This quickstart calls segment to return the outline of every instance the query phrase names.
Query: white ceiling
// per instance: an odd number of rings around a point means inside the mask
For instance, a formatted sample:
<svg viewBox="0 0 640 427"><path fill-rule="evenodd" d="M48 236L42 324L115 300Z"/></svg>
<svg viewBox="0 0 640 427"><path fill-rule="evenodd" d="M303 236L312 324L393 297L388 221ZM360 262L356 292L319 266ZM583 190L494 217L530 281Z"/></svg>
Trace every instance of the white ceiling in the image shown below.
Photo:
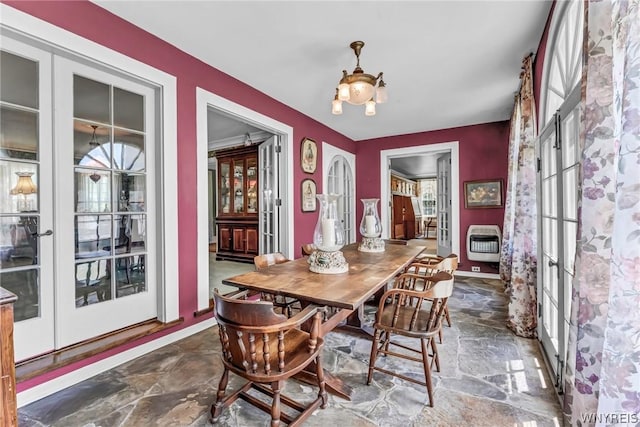
<svg viewBox="0 0 640 427"><path fill-rule="evenodd" d="M504 120L510 117L514 93L517 89L522 58L537 48L551 3L543 0L481 1L142 1L116 1L94 0L100 6L167 41L180 49L303 113L354 140L403 134ZM355 66L355 57L348 45L355 40L363 40L366 44L361 53L361 65L365 72L374 75L382 70L389 94L389 103L378 105L376 117L365 117L363 106L344 105L342 116L331 115L330 105L343 69L352 72Z"/></svg>

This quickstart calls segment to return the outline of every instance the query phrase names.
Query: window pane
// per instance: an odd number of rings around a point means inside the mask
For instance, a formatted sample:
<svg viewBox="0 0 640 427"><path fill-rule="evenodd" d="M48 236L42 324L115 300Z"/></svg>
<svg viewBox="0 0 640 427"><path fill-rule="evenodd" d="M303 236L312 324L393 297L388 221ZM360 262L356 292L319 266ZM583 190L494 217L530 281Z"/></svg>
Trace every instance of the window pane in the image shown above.
<svg viewBox="0 0 640 427"><path fill-rule="evenodd" d="M38 66L37 62L3 51L0 54L0 100L6 102L26 107L38 109Z"/></svg>
<svg viewBox="0 0 640 427"><path fill-rule="evenodd" d="M38 196L37 191L39 182L38 169L38 165L30 163L0 160L0 188L7 190L0 192L0 213L8 213L33 212L38 210Z"/></svg>
<svg viewBox="0 0 640 427"><path fill-rule="evenodd" d="M75 266L76 290L76 307L84 306L104 301L111 300L111 271L111 261L107 259L99 259L95 260L78 261Z"/></svg>
<svg viewBox="0 0 640 427"><path fill-rule="evenodd" d="M145 255L140 255L138 256L132 256L120 257L115 259L116 290L116 297L118 298L146 291L146 284L144 263Z"/></svg>

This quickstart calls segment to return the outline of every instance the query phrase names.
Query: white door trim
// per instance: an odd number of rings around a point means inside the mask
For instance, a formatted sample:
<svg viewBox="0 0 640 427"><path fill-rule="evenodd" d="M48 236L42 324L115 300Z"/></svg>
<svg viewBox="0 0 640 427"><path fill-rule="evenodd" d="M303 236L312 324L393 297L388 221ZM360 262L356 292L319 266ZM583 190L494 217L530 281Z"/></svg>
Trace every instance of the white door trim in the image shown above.
<svg viewBox="0 0 640 427"><path fill-rule="evenodd" d="M380 150L380 171L381 219L383 226L382 238L389 238L390 232L388 225L390 222L390 208L391 194L389 172L388 166L391 159L399 157L408 157L429 154L433 154L451 151L451 188L452 204L451 227L452 249L453 253L460 254L460 197L459 192L460 188L459 171L459 141L441 143L385 150Z"/></svg>
<svg viewBox="0 0 640 427"><path fill-rule="evenodd" d="M208 146L207 129L207 110L210 106L246 122L280 136L283 156L285 160L285 170L280 182L286 187L282 200L282 210L284 214L284 221L287 225L293 223L293 131L292 127L199 87L196 87L197 146L197 189L207 189ZM197 304L198 310L206 309L209 305L210 294L209 287L208 217L207 197L197 197L197 204ZM285 243L282 247L282 252L290 259L294 259L293 246L293 232L286 227L280 227L281 234L285 234L284 239ZM198 191L199 196L207 195L207 191Z"/></svg>
<svg viewBox="0 0 640 427"><path fill-rule="evenodd" d="M159 265L158 318L164 322L170 322L180 317L179 307L178 242L177 146L177 88L176 77L160 70L42 20L6 5L0 3L0 15L2 19L0 29L8 35L12 33L25 36L52 47L57 48L102 64L106 67L124 72L147 81L156 86L160 97L161 109L161 119L160 136L163 142L162 149L157 166L161 172L157 187L162 200L162 211L158 219L158 227L164 231L159 236L157 258L165 261Z"/></svg>

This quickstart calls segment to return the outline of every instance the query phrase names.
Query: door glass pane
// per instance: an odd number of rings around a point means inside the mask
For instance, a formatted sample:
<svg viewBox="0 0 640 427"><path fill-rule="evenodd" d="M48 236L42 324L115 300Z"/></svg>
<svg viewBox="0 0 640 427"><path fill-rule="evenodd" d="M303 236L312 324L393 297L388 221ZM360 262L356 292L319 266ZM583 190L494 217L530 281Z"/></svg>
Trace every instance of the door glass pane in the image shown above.
<svg viewBox="0 0 640 427"><path fill-rule="evenodd" d="M40 315L40 299L38 269L27 269L18 271L0 271L0 281L2 287L15 294L18 298L14 305L14 321L17 322L37 317Z"/></svg>
<svg viewBox="0 0 640 427"><path fill-rule="evenodd" d="M111 168L111 131L108 127L78 120L74 120L74 164L79 165L96 168Z"/></svg>
<svg viewBox="0 0 640 427"><path fill-rule="evenodd" d="M112 299L111 298L111 279L110 263L109 259L102 258L100 259L78 260L75 266L76 290L76 307L80 307Z"/></svg>
<svg viewBox="0 0 640 427"><path fill-rule="evenodd" d="M114 206L117 206L117 211L141 212L145 211L145 201L146 194L145 179L145 175L121 173L114 173Z"/></svg>
<svg viewBox="0 0 640 427"><path fill-rule="evenodd" d="M117 169L139 172L143 172L145 168L144 135L127 131L115 129L115 141L113 145L113 167Z"/></svg>
<svg viewBox="0 0 640 427"><path fill-rule="evenodd" d="M39 109L38 100L38 64L34 61L18 56L8 52L2 51L0 55L0 101L35 109Z"/></svg>
<svg viewBox="0 0 640 427"><path fill-rule="evenodd" d="M111 89L109 85L74 74L74 117L100 123L111 124L111 97L110 95Z"/></svg>
<svg viewBox="0 0 640 427"><path fill-rule="evenodd" d="M0 108L0 138L0 158L11 158L29 160L37 160L38 144L38 111L29 111L8 106L2 105Z"/></svg>
<svg viewBox="0 0 640 427"><path fill-rule="evenodd" d="M143 114L144 110L143 105L144 100L143 96L115 87L114 90L114 125L120 127L140 131L144 131L144 118Z"/></svg>
<svg viewBox="0 0 640 427"><path fill-rule="evenodd" d="M0 160L0 183L2 183L2 188L8 191L2 191L0 198L0 213L14 213L33 212L38 210L38 196L37 192L39 181L37 164Z"/></svg>
<svg viewBox="0 0 640 427"><path fill-rule="evenodd" d="M77 215L75 219L76 239L75 243L76 253L76 259L95 258L107 255L111 253L111 215Z"/></svg>
<svg viewBox="0 0 640 427"><path fill-rule="evenodd" d="M578 198L577 183L577 175L578 171L577 166L574 166L564 172L563 181L563 204L564 212L563 212L565 219L577 220L577 202Z"/></svg>
<svg viewBox="0 0 640 427"><path fill-rule="evenodd" d="M76 168L75 173L75 186L76 190L75 197L75 211L79 213L95 212L111 212L111 173L108 171Z"/></svg>

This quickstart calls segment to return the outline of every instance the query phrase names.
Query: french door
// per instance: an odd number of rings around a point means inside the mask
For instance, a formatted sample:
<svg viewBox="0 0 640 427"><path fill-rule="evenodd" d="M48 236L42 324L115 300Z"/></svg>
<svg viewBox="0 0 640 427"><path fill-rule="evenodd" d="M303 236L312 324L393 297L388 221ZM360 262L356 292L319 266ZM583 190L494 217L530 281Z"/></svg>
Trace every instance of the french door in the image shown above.
<svg viewBox="0 0 640 427"><path fill-rule="evenodd" d="M328 187L326 191L328 193L338 194L343 196L338 199L337 206L338 213L345 231L346 240L346 244L352 243L356 240L354 225L355 227L355 197L353 181L353 174L347 160L342 156L334 156L331 162L327 177L327 181Z"/></svg>
<svg viewBox="0 0 640 427"><path fill-rule="evenodd" d="M565 101L549 123L540 134L538 149L539 166L538 175L538 184L540 205L539 242L538 265L539 337L556 379L556 387L562 387L562 369L565 363L570 313L572 280L574 276L574 266L577 238L578 171L579 163L578 155L580 86L577 86Z"/></svg>
<svg viewBox="0 0 640 427"><path fill-rule="evenodd" d="M0 91L2 136L0 140L0 179L7 191L0 192L0 284L18 295L15 311L15 342L16 360L21 360L156 317L158 311L155 270L155 196L156 97L154 88L109 70L74 61L42 49L2 36L1 87Z"/></svg>
<svg viewBox="0 0 640 427"><path fill-rule="evenodd" d="M261 189L259 197L259 207L260 217L259 230L260 234L259 251L260 254L277 252L281 251L280 236L279 228L280 224L281 197L279 191L280 186L279 183L280 159L281 148L278 135L274 135L259 145L258 157L260 178L259 182Z"/></svg>
<svg viewBox="0 0 640 427"><path fill-rule="evenodd" d="M0 194L0 285L18 296L14 309L15 330L14 335L15 359L19 360L49 351L54 348L54 328L53 243L55 235L50 234L53 229L52 188L52 159L51 61L51 54L5 37L0 39L0 79L0 181L2 190Z"/></svg>
<svg viewBox="0 0 640 427"><path fill-rule="evenodd" d="M452 205L451 186L451 153L440 155L437 159L437 208L437 255L442 256L446 256L452 253L451 218Z"/></svg>

